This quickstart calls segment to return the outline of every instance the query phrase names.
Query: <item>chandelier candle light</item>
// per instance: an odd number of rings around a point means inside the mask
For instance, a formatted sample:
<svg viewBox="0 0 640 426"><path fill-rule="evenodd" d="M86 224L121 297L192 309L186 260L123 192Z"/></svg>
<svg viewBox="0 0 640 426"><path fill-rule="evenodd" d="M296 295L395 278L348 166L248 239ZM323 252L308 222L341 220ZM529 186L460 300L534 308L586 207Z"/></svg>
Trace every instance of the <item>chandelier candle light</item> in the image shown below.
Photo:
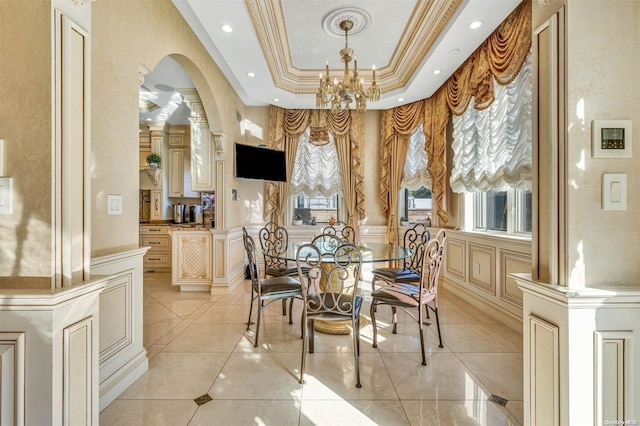
<svg viewBox="0 0 640 426"><path fill-rule="evenodd" d="M320 75L320 84L316 97L316 108L325 108L331 105L331 110L335 112L345 109L350 109L350 104L355 101L356 111L365 111L367 106L367 100L374 102L380 100L380 87L377 85L375 75L375 65L372 69L372 82L370 87L365 92L364 85L364 79L358 77L357 60L352 49L348 47L348 31L353 28L353 22L350 20L345 20L340 23L340 27L345 33L345 48L340 50L341 60L344 64L344 74L342 82L338 82L337 78L332 81L329 75L329 65L327 60L326 65L326 76ZM354 70L352 75L349 69L349 62L354 59Z"/></svg>

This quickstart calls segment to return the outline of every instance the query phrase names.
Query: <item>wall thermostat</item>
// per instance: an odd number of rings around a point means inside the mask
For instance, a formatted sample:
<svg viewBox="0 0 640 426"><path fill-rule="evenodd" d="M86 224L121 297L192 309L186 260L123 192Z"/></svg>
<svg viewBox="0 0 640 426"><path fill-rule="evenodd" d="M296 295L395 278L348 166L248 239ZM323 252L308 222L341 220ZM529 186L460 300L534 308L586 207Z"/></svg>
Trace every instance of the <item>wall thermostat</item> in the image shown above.
<svg viewBox="0 0 640 426"><path fill-rule="evenodd" d="M592 158L632 158L632 153L631 120L592 120Z"/></svg>

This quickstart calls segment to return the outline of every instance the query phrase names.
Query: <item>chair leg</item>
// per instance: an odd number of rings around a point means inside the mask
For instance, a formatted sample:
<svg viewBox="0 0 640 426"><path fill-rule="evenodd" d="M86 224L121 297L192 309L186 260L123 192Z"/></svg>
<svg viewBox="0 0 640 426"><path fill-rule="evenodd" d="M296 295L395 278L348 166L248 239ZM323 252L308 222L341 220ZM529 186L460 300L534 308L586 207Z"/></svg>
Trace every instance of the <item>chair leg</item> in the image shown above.
<svg viewBox="0 0 640 426"><path fill-rule="evenodd" d="M283 316L286 316L286 299L282 299L282 306Z"/></svg>
<svg viewBox="0 0 640 426"><path fill-rule="evenodd" d="M359 341L358 337L359 331L359 320L356 316L352 320L353 332L352 332L354 340L354 357L356 377L356 387L361 388L362 386L360 381L359 360L359 348L358 350L359 345L358 341Z"/></svg>
<svg viewBox="0 0 640 426"><path fill-rule="evenodd" d="M439 339L439 347L442 348L443 348L442 340L438 314L438 309L436 308L431 308L434 310L436 317L436 322Z"/></svg>
<svg viewBox="0 0 640 426"><path fill-rule="evenodd" d="M314 353L314 320L312 319L308 320L309 326L308 332L309 346L309 353Z"/></svg>
<svg viewBox="0 0 640 426"><path fill-rule="evenodd" d="M372 301L370 309L370 313L373 329L373 348L377 348L377 328L375 315L376 309L376 305L375 301Z"/></svg>
<svg viewBox="0 0 640 426"><path fill-rule="evenodd" d="M422 365L427 365L425 355L425 344L424 339L423 326L422 322L419 322L420 344L421 343L422 363Z"/></svg>
<svg viewBox="0 0 640 426"><path fill-rule="evenodd" d="M301 361L300 376L299 383L304 385L304 378L305 364L308 342L306 330L308 326L308 321L306 321L306 317L303 315L302 319L303 323L302 330L302 337L303 343Z"/></svg>
<svg viewBox="0 0 640 426"><path fill-rule="evenodd" d="M290 298L289 309L289 324L293 324L292 319L292 309L294 298Z"/></svg>
<svg viewBox="0 0 640 426"><path fill-rule="evenodd" d="M263 308L262 306L258 306L258 311L257 315L256 328L255 334L254 347L258 347L259 331L261 319L261 312Z"/></svg>
<svg viewBox="0 0 640 426"><path fill-rule="evenodd" d="M425 352L424 331L424 327L422 315L422 309L419 305L418 308L418 322L420 337L421 350L422 358L422 365L427 365L426 361Z"/></svg>
<svg viewBox="0 0 640 426"><path fill-rule="evenodd" d="M250 305L249 318L248 316L247 326L246 330L248 331L250 328L251 321L252 315L252 311L254 300L255 300L253 296L253 290L252 292L252 299Z"/></svg>
<svg viewBox="0 0 640 426"><path fill-rule="evenodd" d="M397 334L397 308L394 306L392 306L392 317L393 327L392 334Z"/></svg>

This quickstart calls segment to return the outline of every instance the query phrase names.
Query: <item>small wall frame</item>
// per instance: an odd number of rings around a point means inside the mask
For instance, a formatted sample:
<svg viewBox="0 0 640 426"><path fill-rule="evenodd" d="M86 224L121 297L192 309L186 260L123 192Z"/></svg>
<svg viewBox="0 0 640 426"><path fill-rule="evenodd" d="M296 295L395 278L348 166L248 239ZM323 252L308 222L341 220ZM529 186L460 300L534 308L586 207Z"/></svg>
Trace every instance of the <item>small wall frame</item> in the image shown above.
<svg viewBox="0 0 640 426"><path fill-rule="evenodd" d="M632 129L631 120L592 120L592 158L632 158Z"/></svg>

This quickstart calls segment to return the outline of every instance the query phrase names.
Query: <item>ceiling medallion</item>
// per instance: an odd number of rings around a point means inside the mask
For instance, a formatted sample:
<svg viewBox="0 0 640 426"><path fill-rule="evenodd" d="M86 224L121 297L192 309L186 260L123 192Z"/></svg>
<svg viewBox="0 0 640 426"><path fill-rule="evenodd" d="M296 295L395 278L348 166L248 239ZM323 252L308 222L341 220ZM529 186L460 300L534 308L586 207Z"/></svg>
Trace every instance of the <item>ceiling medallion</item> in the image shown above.
<svg viewBox="0 0 640 426"><path fill-rule="evenodd" d="M353 25L349 32L352 37L356 36L366 31L371 23L371 17L367 12L361 9L351 7L349 8L341 8L335 9L327 13L324 17L322 23L325 32L330 35L341 38L344 36L344 30L341 26L342 21L351 21Z"/></svg>
<svg viewBox="0 0 640 426"><path fill-rule="evenodd" d="M327 32L332 33L336 17L342 19L337 26L344 33L345 41L345 48L340 51L341 60L344 64L344 73L341 83L336 77L332 82L329 72L329 61L326 62L326 76L320 75L320 83L316 95L316 108L323 108L329 107L335 112L351 108L351 104L355 102L356 111L366 111L367 101L374 102L380 100L380 87L376 84L375 73L375 66L373 66L371 86L365 90L364 85L364 79L359 77L357 66L357 60L354 50L348 47L348 35L356 26L356 22L361 33L368 26L370 19L364 19L362 14L355 14L356 9L351 9L347 12L343 9L331 13L324 18L324 27ZM354 60L354 68L352 73L349 69L349 63Z"/></svg>

